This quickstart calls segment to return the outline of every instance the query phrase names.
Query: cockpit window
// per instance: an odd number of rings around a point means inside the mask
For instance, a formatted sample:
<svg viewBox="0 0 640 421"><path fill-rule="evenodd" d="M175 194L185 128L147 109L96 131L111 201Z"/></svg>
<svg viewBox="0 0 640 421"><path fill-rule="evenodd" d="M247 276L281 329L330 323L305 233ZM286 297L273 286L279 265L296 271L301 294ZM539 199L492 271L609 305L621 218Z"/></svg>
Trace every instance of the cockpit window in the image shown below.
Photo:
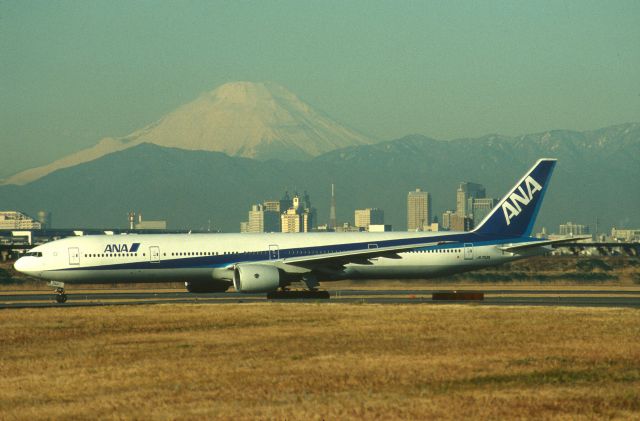
<svg viewBox="0 0 640 421"><path fill-rule="evenodd" d="M28 252L24 254L24 256L41 257L42 257L42 252Z"/></svg>

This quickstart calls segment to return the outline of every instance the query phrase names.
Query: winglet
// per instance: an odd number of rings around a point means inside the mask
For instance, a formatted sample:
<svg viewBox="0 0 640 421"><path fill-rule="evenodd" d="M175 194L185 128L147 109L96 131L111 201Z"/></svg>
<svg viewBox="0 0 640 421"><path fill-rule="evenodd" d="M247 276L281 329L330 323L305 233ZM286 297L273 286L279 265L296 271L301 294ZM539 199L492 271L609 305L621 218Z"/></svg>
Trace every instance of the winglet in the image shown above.
<svg viewBox="0 0 640 421"><path fill-rule="evenodd" d="M534 165L500 201L472 232L480 234L495 235L495 234L515 237L530 236L537 215L557 160L549 158L544 158L537 161Z"/></svg>

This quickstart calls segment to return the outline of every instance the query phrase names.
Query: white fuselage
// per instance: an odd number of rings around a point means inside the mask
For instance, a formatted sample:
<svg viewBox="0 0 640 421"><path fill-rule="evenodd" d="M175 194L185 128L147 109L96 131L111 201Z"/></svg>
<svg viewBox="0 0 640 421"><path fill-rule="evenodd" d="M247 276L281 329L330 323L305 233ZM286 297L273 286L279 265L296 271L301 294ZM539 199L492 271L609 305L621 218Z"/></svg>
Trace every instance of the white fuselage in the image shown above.
<svg viewBox="0 0 640 421"><path fill-rule="evenodd" d="M66 238L36 247L14 264L17 270L35 277L71 283L75 282L90 283L188 281L205 281L215 279L231 280L232 267L237 264L254 263L283 267L289 258L333 253L348 250L383 247L390 241L406 239L427 242L433 239L434 245L401 252L393 256L371 258L362 263L348 263L338 270L318 273L319 280L402 278L426 278L472 270L538 254L541 249L533 249L515 254L502 251L497 245L509 244L509 240L492 241L474 237L472 233L408 233L391 232L385 233L213 234L158 234L102 235Z"/></svg>

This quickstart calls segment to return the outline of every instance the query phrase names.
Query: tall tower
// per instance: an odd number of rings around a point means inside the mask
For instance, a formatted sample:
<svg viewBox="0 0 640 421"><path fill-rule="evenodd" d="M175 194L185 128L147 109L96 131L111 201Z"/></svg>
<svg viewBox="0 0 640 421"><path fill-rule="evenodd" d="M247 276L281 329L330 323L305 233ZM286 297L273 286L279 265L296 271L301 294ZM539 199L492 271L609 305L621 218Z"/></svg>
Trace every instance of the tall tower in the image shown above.
<svg viewBox="0 0 640 421"><path fill-rule="evenodd" d="M423 231L431 222L431 201L430 194L418 188L414 191L408 193L407 200L407 227L408 231Z"/></svg>
<svg viewBox="0 0 640 421"><path fill-rule="evenodd" d="M128 215L129 223L129 229L132 230L134 229L135 218L135 214L134 211L130 211Z"/></svg>
<svg viewBox="0 0 640 421"><path fill-rule="evenodd" d="M473 200L486 197L485 187L480 184L471 182L460 182L456 194L456 214L461 217L471 217L473 210Z"/></svg>
<svg viewBox="0 0 640 421"><path fill-rule="evenodd" d="M337 224L336 219L336 209L335 188L333 182L331 185L331 203L329 221L329 228L335 230Z"/></svg>

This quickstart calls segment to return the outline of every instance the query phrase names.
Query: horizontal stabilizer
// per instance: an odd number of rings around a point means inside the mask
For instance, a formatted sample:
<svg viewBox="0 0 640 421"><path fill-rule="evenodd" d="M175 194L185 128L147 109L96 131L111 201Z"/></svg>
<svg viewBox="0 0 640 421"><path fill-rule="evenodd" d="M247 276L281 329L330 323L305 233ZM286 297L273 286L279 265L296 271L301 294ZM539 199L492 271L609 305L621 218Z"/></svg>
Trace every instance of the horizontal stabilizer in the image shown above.
<svg viewBox="0 0 640 421"><path fill-rule="evenodd" d="M511 252L517 251L519 250L550 245L566 243L575 242L582 240L591 239L591 236L575 236L577 237L563 238L564 239L544 240L536 241L520 243L503 247L499 247L499 249L504 251Z"/></svg>

